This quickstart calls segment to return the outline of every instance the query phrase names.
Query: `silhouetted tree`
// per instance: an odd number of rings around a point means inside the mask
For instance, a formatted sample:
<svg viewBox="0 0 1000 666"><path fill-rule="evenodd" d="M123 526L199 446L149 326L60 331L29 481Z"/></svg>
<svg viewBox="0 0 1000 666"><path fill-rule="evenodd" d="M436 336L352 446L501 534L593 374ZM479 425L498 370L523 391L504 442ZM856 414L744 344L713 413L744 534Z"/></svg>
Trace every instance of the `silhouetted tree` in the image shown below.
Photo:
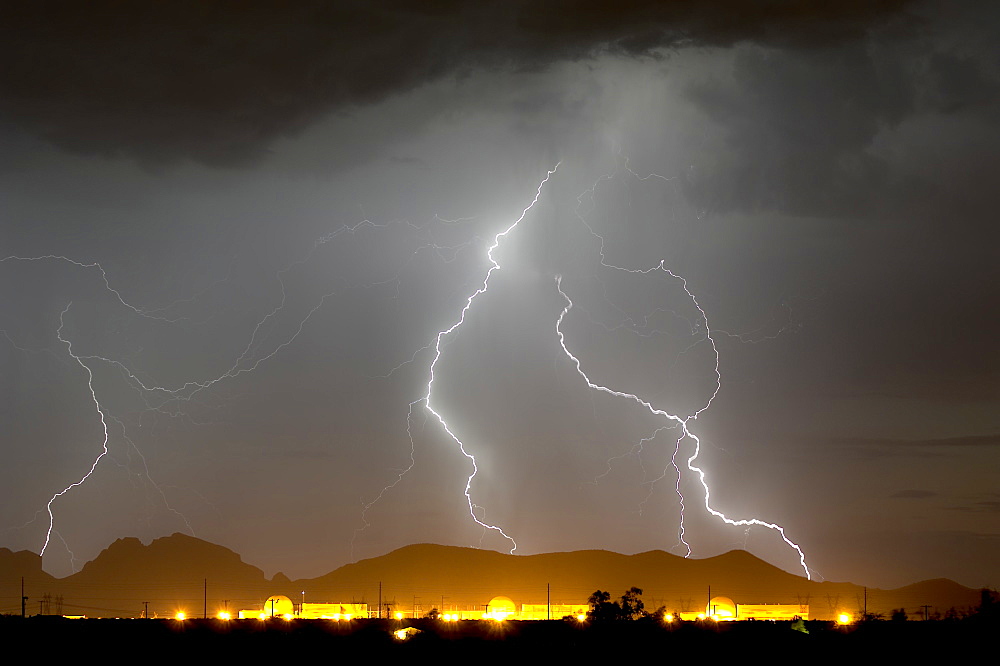
<svg viewBox="0 0 1000 666"><path fill-rule="evenodd" d="M641 589L636 587L632 587L624 593L620 599L619 606L622 619L629 619L633 620L638 619L644 616L644 605L640 597L642 593Z"/></svg>
<svg viewBox="0 0 1000 666"><path fill-rule="evenodd" d="M432 608L425 616L425 618L433 620L437 620L440 615L438 609Z"/></svg>
<svg viewBox="0 0 1000 666"><path fill-rule="evenodd" d="M1000 617L1000 594L996 590L992 590L988 588L982 588L980 592L980 604L976 610L977 614L983 617Z"/></svg>
<svg viewBox="0 0 1000 666"><path fill-rule="evenodd" d="M895 622L904 622L909 618L904 608L900 608L896 609L893 609L891 615L891 620Z"/></svg>
<svg viewBox="0 0 1000 666"><path fill-rule="evenodd" d="M587 614L587 618L592 621L602 622L620 619L621 615L621 608L618 603L610 601L610 593L605 591L597 590L588 598L590 609Z"/></svg>

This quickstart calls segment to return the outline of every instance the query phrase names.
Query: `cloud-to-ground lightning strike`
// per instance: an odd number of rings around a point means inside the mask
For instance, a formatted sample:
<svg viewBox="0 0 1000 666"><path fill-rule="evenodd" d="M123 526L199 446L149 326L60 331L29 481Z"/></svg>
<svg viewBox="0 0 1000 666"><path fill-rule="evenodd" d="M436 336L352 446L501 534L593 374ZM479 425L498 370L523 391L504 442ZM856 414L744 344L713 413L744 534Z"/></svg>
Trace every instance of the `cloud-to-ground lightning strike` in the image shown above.
<svg viewBox="0 0 1000 666"><path fill-rule="evenodd" d="M62 490L54 494L47 503L46 508L49 518L49 523L44 543L39 554L44 556L52 535L54 523L54 516L51 504L74 488L83 484L94 472L103 457L109 453L109 431L106 416L96 395L93 385L93 372L73 351L71 342L61 336L64 325L64 316L73 303L69 303L60 314L60 324L57 334L57 338L66 345L68 353L88 374L88 388L97 411L100 416L103 432L102 451L94 460L89 470L77 481L67 486Z"/></svg>
<svg viewBox="0 0 1000 666"><path fill-rule="evenodd" d="M491 265L484 276L481 287L468 297L457 321L449 327L438 332L434 342L434 354L429 367L429 377L426 393L422 400L427 410L433 414L449 437L456 443L460 451L471 463L472 471L467 480L464 493L468 503L470 515L474 521L485 529L497 532L513 544L510 553L514 552L517 547L516 541L500 527L483 521L476 514L471 495L471 484L478 472L478 466L475 457L467 451L464 443L451 429L443 416L432 404L433 386L436 378L435 370L442 353L442 341L463 324L467 314L476 298L487 291L491 276L501 267L493 255L503 239L514 230L540 198L543 187L557 170L561 163L557 163L539 184L534 197L530 204L524 208L519 217L504 230L496 234L487 252L487 257Z"/></svg>
<svg viewBox="0 0 1000 666"><path fill-rule="evenodd" d="M562 350L573 362L578 373L591 389L633 401L653 414L667 419L680 427L681 433L677 439L671 461L678 475L675 489L680 500L680 516L679 535L680 541L687 549L687 556L691 555L691 548L685 539L684 510L684 497L680 490L680 469L676 462L682 440L687 439L694 441L694 451L687 461L687 468L696 474L704 490L705 508L711 514L729 525L746 527L759 526L776 531L784 542L796 551L801 566L807 578L811 579L811 573L803 551L800 546L788 538L782 526L755 518L734 520L711 506L711 494L704 470L694 464L700 453L701 440L689 429L689 424L711 406L721 389L721 378L719 353L705 312L688 286L686 279L672 272L663 261L651 268L633 269L611 264L606 261L604 237L597 233L577 208L577 218L599 242L600 265L608 269L633 274L650 275L655 273L664 274L680 282L685 293L699 313L700 324L704 326L703 338L698 342L708 342L713 350L715 383L713 390L707 401L700 408L685 416L673 414L655 406L650 402L634 394L614 389L595 383L585 372L580 361L568 348L562 327L566 316L573 307L573 302L563 289L561 276L556 276L556 288L566 303L556 323L556 330ZM626 160L624 168L630 175L642 181L655 177L667 181L665 177L654 174L644 177L639 176L629 168ZM596 193L597 183L577 198L579 203L588 192L594 197ZM603 176L598 182L609 180L614 176ZM650 440L651 436L639 442Z"/></svg>
<svg viewBox="0 0 1000 666"><path fill-rule="evenodd" d="M700 439L688 427L689 421L697 418L710 405L711 400L704 406L690 415L683 417L668 412L633 394L616 390L593 382L583 369L580 361L567 347L562 327L564 319L574 304L562 287L562 279L560 275L556 279L557 290L567 303L557 321L556 330L562 349L574 364L577 371L591 389L597 390L614 396L631 400L641 405L655 415L663 417L678 424L682 428L683 438L690 438L695 444L694 454L688 458L687 467L697 474L705 492L705 506L707 511L724 522L734 526L761 526L777 531L784 542L794 549L798 554L800 563L807 577L811 579L810 571L806 563L804 552L799 546L788 538L783 527L754 518L733 520L711 506L709 487L706 480L705 472L693 464L700 452ZM678 277L667 269L660 267L672 277Z"/></svg>

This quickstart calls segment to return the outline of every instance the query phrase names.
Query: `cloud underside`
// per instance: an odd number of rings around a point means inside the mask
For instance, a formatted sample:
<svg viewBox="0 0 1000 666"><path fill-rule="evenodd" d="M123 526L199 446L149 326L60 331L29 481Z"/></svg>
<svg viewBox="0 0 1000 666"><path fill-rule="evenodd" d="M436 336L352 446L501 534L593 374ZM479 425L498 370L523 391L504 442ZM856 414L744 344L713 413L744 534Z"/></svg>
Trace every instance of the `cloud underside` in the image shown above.
<svg viewBox="0 0 1000 666"><path fill-rule="evenodd" d="M444 77L461 76L485 70L540 70L556 62L615 54L640 58L661 56L664 49L687 46L728 46L742 41L795 50L817 49L862 38L870 29L899 15L909 3L904 1L820 3L751 3L716 0L701 2L642 0L614 4L572 1L539 3L496 0L486 2L294 3L256 2L222 3L182 2L160 3L12 3L0 8L0 49L5 65L0 72L0 116L64 149L87 154L123 155L161 164L183 159L218 165L237 165L259 158L276 138L296 133L327 115L369 105Z"/></svg>

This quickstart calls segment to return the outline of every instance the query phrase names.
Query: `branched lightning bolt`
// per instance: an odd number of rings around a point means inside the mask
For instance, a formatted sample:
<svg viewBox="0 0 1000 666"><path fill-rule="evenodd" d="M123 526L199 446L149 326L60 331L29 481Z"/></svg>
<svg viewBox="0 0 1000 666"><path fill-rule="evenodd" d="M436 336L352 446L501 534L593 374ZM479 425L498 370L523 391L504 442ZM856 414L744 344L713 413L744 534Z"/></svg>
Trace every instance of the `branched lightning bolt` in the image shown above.
<svg viewBox="0 0 1000 666"><path fill-rule="evenodd" d="M503 239L514 230L540 198L543 187L559 167L558 162L539 184L534 197L530 204L524 208L519 217L504 230L496 234L486 256L491 264L483 279L482 284L466 301L456 322L449 327L438 332L433 343L434 354L428 370L429 377L426 393L422 399L426 408L438 421L443 429L458 447L462 455L468 459L472 466L472 472L468 477L464 493L467 500L470 515L474 521L485 529L497 532L513 544L510 553L514 552L517 547L515 540L500 527L486 522L477 517L471 494L471 484L478 472L478 466L475 457L467 451L464 443L452 430L441 413L432 404L433 389L436 376L435 370L442 353L442 342L464 323L468 312L476 298L487 291L491 276L502 267L492 255Z"/></svg>
<svg viewBox="0 0 1000 666"><path fill-rule="evenodd" d="M746 527L761 526L778 532L784 542L797 552L801 565L808 579L810 575L803 550L788 538L783 527L756 518L737 520L732 519L712 507L710 491L704 470L694 464L700 453L701 440L689 429L689 422L697 419L701 413L709 408L721 389L720 357L706 314L689 288L685 279L669 270L663 261L654 267L634 269L616 265L608 262L605 252L605 239L593 229L580 210L584 199L588 194L595 198L598 185L613 178L613 174L600 178L594 185L579 196L576 214L578 219L599 242L600 263L602 267L625 273L646 275L661 273L679 281L684 291L700 315L700 320L692 325L692 334L700 333L698 340L681 353L707 341L711 345L714 361L715 386L706 403L688 416L675 415L653 406L651 402L630 393L616 390L594 383L583 370L580 362L567 347L562 329L563 320L574 304L562 287L562 278L557 276L557 289L566 301L566 306L557 321L556 330L562 347L590 388L638 403L655 415L666 418L680 426L681 432L675 443L671 464L677 473L676 492L680 501L679 541L687 548L687 556L691 555L691 548L685 539L684 510L684 498L680 488L680 469L676 460L683 439L691 439L694 443L694 451L687 461L687 469L696 473L704 490L705 506L707 511L727 524ZM655 178L668 183L669 179L654 173L643 177L632 171L625 159L624 170L633 177L641 181ZM703 326L705 331L697 330Z"/></svg>
<svg viewBox="0 0 1000 666"><path fill-rule="evenodd" d="M49 544L52 535L54 524L54 516L51 504L74 488L83 484L93 473L103 457L108 454L109 432L105 414L97 397L93 385L93 371L73 351L71 342L61 337L64 326L64 316L73 303L69 303L60 314L60 325L57 331L57 338L66 345L69 355L87 372L88 380L88 388L101 421L103 432L102 451L94 460L88 471L77 481L67 486L62 490L54 494L47 503L46 508L49 518L49 523L44 544L39 554L43 556Z"/></svg>
<svg viewBox="0 0 1000 666"><path fill-rule="evenodd" d="M711 397L704 406L687 416L683 417L668 412L633 394L613 389L593 382L583 369L580 361L567 347L562 327L565 318L573 306L573 302L562 288L562 276L556 276L556 289L565 300L566 304L557 320L556 331L563 350L573 363L578 373L590 388L613 396L630 400L642 406L655 415L663 417L677 424L682 429L683 437L690 438L695 444L695 451L686 464L690 470L697 473L705 492L705 506L707 511L728 524L736 526L761 526L777 531L784 542L796 551L805 574L809 578L810 572L805 560L805 555L799 546L788 538L783 527L754 518L737 520L731 519L711 506L709 487L706 480L705 472L694 464L700 451L700 440L688 427L689 421L694 420L710 406L720 389L718 381ZM662 264L653 270L661 270L673 278L681 280L685 290L691 297L697 308L704 314L697 302L687 289L686 281L665 268ZM714 346L706 320L706 339ZM718 377L718 356L716 351L716 373ZM637 272L647 273L646 269Z"/></svg>

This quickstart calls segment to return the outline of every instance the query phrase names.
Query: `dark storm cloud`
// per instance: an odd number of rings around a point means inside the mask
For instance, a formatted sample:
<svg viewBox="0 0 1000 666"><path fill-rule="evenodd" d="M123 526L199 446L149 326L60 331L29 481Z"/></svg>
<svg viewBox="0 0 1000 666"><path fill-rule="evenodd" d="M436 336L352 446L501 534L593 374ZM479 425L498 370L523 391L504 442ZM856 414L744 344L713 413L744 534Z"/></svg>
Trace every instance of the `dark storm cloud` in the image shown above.
<svg viewBox="0 0 1000 666"><path fill-rule="evenodd" d="M348 111L445 76L462 76L481 68L538 69L558 61L612 53L647 57L664 48L695 45L722 46L748 40L772 46L796 48L835 44L861 37L869 27L910 3L902 1L821 3L802 2L752 3L717 0L696 3L641 0L614 4L572 1L542 3L505 1L457 2L320 2L298 3L254 2L87 3L67 2L7 3L0 11L0 53L6 65L0 73L0 112L7 120L63 148L84 154L126 155L151 163L190 159L211 164L237 164L261 156L275 138L293 134L330 113Z"/></svg>
<svg viewBox="0 0 1000 666"><path fill-rule="evenodd" d="M942 33L897 35L887 31L847 43L808 49L743 46L736 49L730 77L711 77L689 84L686 95L724 132L724 140L688 179L688 192L710 210L776 210L806 216L888 217L907 215L923 220L940 214L981 214L987 204L982 178L996 166L994 146L1000 141L1000 77L992 47L980 39L999 18L997 10L986 9L981 27L965 23L982 12L966 3L956 3L961 9L941 23ZM965 146L969 127L976 127L978 144ZM941 154L963 154L942 164Z"/></svg>
<svg viewBox="0 0 1000 666"><path fill-rule="evenodd" d="M913 107L913 80L896 65L877 62L863 42L847 46L806 52L753 48L739 49L734 61L731 84L711 80L692 84L689 94L700 109L726 130L726 161L708 169L705 191L699 191L699 181L694 181L691 191L715 210L748 209L781 210L794 214L852 214L871 207L873 195L884 188L888 174L884 163L865 151L881 128L898 123Z"/></svg>

